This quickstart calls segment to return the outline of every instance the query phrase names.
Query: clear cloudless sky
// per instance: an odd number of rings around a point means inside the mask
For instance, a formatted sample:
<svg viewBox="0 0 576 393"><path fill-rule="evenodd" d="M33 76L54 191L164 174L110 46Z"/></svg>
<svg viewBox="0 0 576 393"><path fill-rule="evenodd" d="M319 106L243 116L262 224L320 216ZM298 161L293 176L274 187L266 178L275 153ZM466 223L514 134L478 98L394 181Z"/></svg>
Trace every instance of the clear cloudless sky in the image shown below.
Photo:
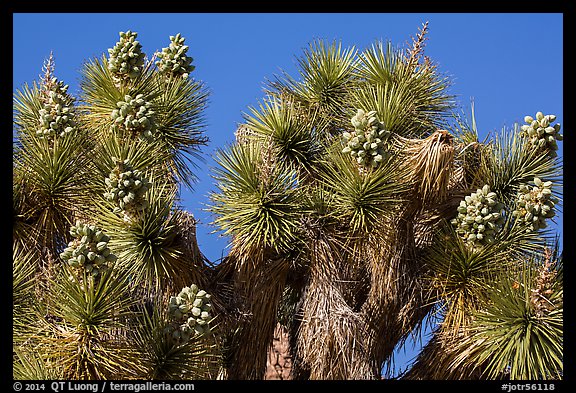
<svg viewBox="0 0 576 393"><path fill-rule="evenodd" d="M557 115L557 122L563 123L563 14L559 13L234 13L14 13L13 18L13 90L38 80L43 63L52 50L55 58L55 76L70 85L69 93L78 95L79 72L84 62L107 52L119 39L119 31L135 30L148 58L169 44L169 36L179 33L184 36L196 69L190 76L205 83L210 92L209 106L205 114L209 145L202 150L204 161L198 163L197 173L200 180L193 190L182 190L182 206L198 219L197 235L200 249L213 262L227 254L228 239L218 235L210 224L213 218L203 210L209 202L208 193L215 189L209 170L215 165L212 156L215 151L234 141L234 132L251 106L257 106L264 96L262 89L265 81L284 71L297 76L296 60L312 40L340 41L344 47L369 48L376 40L390 41L395 45L407 45L425 21L430 23L425 53L439 66L438 71L452 79L450 92L456 96L458 107L470 118L470 100L474 100L476 119L481 138L522 121L525 115L534 115L537 111ZM396 365L402 369L411 361L421 343L410 343L396 354ZM560 213L555 227L561 236L562 217ZM559 155L562 156L563 143L559 143Z"/></svg>

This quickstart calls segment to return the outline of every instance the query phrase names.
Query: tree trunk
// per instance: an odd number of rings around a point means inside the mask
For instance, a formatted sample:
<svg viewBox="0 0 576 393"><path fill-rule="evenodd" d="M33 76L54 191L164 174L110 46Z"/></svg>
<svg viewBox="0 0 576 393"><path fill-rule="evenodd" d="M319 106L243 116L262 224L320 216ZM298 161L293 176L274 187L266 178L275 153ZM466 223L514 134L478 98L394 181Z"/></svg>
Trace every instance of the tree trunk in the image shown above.
<svg viewBox="0 0 576 393"><path fill-rule="evenodd" d="M292 379L291 370L292 372L292 357L289 350L289 338L288 331L278 323L274 332L272 345L268 352L266 372L264 378L266 380L287 380Z"/></svg>

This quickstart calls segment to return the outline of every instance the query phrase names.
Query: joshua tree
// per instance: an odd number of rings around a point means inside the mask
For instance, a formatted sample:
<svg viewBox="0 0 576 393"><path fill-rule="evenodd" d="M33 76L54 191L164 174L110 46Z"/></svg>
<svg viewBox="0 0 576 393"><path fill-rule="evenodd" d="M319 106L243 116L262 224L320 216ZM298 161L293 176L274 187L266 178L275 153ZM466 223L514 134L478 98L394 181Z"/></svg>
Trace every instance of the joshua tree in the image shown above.
<svg viewBox="0 0 576 393"><path fill-rule="evenodd" d="M179 33L149 61L132 31L120 33L120 41L104 55L86 62L82 70L78 101L68 93L68 87L56 78L52 56L47 60L41 80L16 92L14 104L13 263L14 377L27 379L194 378L262 379L275 331L288 334L292 379L379 379L395 348L431 320L438 322L413 367L400 377L410 379L553 379L562 378L563 308L562 253L554 234L546 227L561 205L562 163L556 152L562 136L555 116L539 112L518 124L480 142L472 109L470 120L456 114L455 100L448 92L450 81L424 53L427 23L406 49L381 41L366 49L344 48L337 42L314 41L299 59L299 76L280 75L267 84L261 105L250 110L236 132L236 143L218 150L210 208L216 225L232 240L229 254L216 264L205 259L195 241L195 219L179 205L179 185L192 186L195 180L192 167L206 141L203 114L208 93L202 84L189 77L194 67Z"/></svg>
<svg viewBox="0 0 576 393"><path fill-rule="evenodd" d="M562 257L550 233L544 230L557 209L561 194L561 161L556 155L560 126L553 115L526 116L523 124L480 143L472 110L472 123L454 114L455 104L447 89L450 82L423 53L427 29L426 23L408 48L395 48L389 43L378 42L364 51L320 41L313 42L298 60L299 76L281 75L268 84L260 107L253 108L237 131L236 143L219 151L211 209L216 223L231 240L231 253L215 268L229 292L228 306L240 322L226 334L227 377L235 379L260 379L266 367L266 355L278 322L289 332L293 379L379 379L396 346L424 325L427 316L440 321L413 368L403 378L529 378L560 378L562 374Z"/></svg>
<svg viewBox="0 0 576 393"><path fill-rule="evenodd" d="M15 142L13 172L13 264L14 378L96 379L157 378L161 379L214 378L219 369L215 337L210 331L216 324L210 296L204 289L209 281L209 266L195 243L195 219L178 205L179 184L191 186L195 179L191 168L206 140L203 114L208 96L205 86L189 76L194 67L181 34L169 38L171 44L148 61L134 31L120 32L120 40L104 55L86 62L81 72L80 93L77 100L68 92L68 86L57 79L52 54L46 62L40 81L24 87L15 94L14 109Z"/></svg>

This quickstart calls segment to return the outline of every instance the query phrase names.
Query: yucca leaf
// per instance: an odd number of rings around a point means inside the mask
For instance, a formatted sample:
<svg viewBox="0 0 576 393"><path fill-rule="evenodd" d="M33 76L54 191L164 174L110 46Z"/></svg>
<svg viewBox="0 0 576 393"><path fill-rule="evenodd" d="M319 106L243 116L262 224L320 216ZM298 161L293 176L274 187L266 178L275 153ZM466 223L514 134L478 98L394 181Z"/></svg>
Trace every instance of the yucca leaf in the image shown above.
<svg viewBox="0 0 576 393"><path fill-rule="evenodd" d="M66 135L53 141L36 138L29 138L22 140L22 149L15 153L15 169L26 184L25 188L27 195L29 208L24 219L31 223L36 229L39 236L38 241L52 250L63 238L67 232L73 216L79 212L81 206L89 206L93 196L94 178L89 150L91 146L91 140L82 137L81 130L79 135Z"/></svg>
<svg viewBox="0 0 576 393"><path fill-rule="evenodd" d="M217 345L211 337L194 335L189 341L182 345L176 345L169 335L165 330L167 326L167 306L166 297L157 297L149 302L150 307L138 307L134 322L134 327L130 335L131 345L138 351L141 371L139 377L146 379L162 380L203 379L214 379L219 367Z"/></svg>
<svg viewBox="0 0 576 393"><path fill-rule="evenodd" d="M529 148L524 139L519 136L518 126L516 123L513 130L504 128L500 134L495 135L488 158L480 168L480 177L495 190L499 191L503 199L508 202L514 199L520 185L531 183L536 176L544 181L551 181L558 185L562 184L561 160L552 158ZM555 192L556 196L560 196L556 188Z"/></svg>
<svg viewBox="0 0 576 393"><path fill-rule="evenodd" d="M251 115L245 115L246 125L252 130L257 141L261 143L271 142L278 165L285 165L289 168L310 172L314 162L323 151L319 136L325 127L322 123L322 119L316 116L316 112L304 109L297 103L271 97L261 105L259 109L251 108Z"/></svg>
<svg viewBox="0 0 576 393"><path fill-rule="evenodd" d="M398 181L401 175L397 164L393 158L381 162L379 167L369 170L361 169L355 161L348 155L343 154L340 150L340 143L337 143L323 161L323 166L320 170L321 181L326 190L333 195L333 208L342 223L350 229L352 233L367 233L378 229L393 215L402 199L401 195L405 191L405 187Z"/></svg>
<svg viewBox="0 0 576 393"><path fill-rule="evenodd" d="M287 94L297 101L318 111L318 115L323 117L332 124L333 128L338 128L348 109L347 95L355 83L354 69L357 61L355 47L342 49L342 44L334 42L329 43L319 40L311 42L302 56L297 59L299 80L285 73L275 81L270 83L273 95Z"/></svg>
<svg viewBox="0 0 576 393"><path fill-rule="evenodd" d="M235 244L243 253L255 248L272 249L278 252L284 252L294 248L298 244L301 194L295 182L295 172L276 166L262 168L262 146L252 145L235 145L226 150L218 151L216 159L219 165L214 171L217 182L218 191L211 195L212 205L209 210L216 215L214 223L220 227L226 235L232 235Z"/></svg>
<svg viewBox="0 0 576 393"><path fill-rule="evenodd" d="M191 188L197 176L190 170L196 166L196 160L201 159L200 148L208 143L208 139L204 134L206 126L204 116L209 94L205 86L200 82L179 77L170 78L166 81L157 75L157 79L159 94L155 101L156 106L157 138L164 150L171 155L167 163L168 169L175 179Z"/></svg>
<svg viewBox="0 0 576 393"><path fill-rule="evenodd" d="M559 267L562 263L561 259L550 262L542 258L538 260L533 259L522 265L517 276L513 274L500 275L488 293L489 300L486 306L474 312L474 317L469 329L469 336L459 344L458 348L470 348L465 357L462 352L455 361L453 367L458 367L462 364L474 364L478 367L482 366L486 377L496 378L509 371L511 379L559 379L563 372L563 322L563 307L560 299L552 300L555 296L548 294L541 298L534 295L545 289L558 293L563 292L557 281ZM550 272L547 281L537 281L543 272ZM537 302L545 302L546 308L542 310L538 308Z"/></svg>

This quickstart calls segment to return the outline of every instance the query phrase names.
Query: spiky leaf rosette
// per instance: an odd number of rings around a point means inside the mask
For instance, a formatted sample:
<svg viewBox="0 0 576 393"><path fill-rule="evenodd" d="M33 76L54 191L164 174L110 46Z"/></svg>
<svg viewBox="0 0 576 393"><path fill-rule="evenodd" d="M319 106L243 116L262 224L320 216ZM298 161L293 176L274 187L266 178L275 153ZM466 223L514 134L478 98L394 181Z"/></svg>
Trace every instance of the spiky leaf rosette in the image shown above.
<svg viewBox="0 0 576 393"><path fill-rule="evenodd" d="M61 270L50 280L47 315L53 316L52 320L44 320L40 327L40 334L36 335L35 349L46 359L65 371L62 379L92 379L129 378L137 367L138 361L135 351L126 345L125 332L132 328L128 323L133 317L133 310L140 299L127 292L129 277L119 273L117 269L108 269L102 272L97 279L92 279L91 274L84 271L77 275L73 268L63 263Z"/></svg>
<svg viewBox="0 0 576 393"><path fill-rule="evenodd" d="M558 185L562 184L562 160L554 159L548 155L532 148L520 134L520 128L516 123L513 129L503 128L500 133L495 134L493 140L483 148L485 155L478 168L476 178L483 181L479 184L490 184L491 188L498 191L502 202L508 206L512 206L516 198L520 185L529 183L536 177L552 181Z"/></svg>
<svg viewBox="0 0 576 393"><path fill-rule="evenodd" d="M32 311L34 304L38 302L35 292L35 288L38 284L34 277L38 263L37 258L33 253L33 249L22 246L14 241L13 246L12 294L13 298L12 309L13 342L14 346L25 344L29 332L35 315Z"/></svg>
<svg viewBox="0 0 576 393"><path fill-rule="evenodd" d="M557 156L556 150L558 150L558 146L556 141L563 141L563 136L560 132L561 124L559 123L552 125L556 118L554 114L545 115L541 112L536 112L536 119L530 116L525 116L524 120L526 124L521 126L521 131L520 136L528 139L528 143L532 148L546 153L553 158Z"/></svg>
<svg viewBox="0 0 576 393"><path fill-rule="evenodd" d="M366 82L361 88L353 90L352 95L358 97L359 102L378 101L386 104L377 106L373 103L370 107L377 111L388 130L399 133L405 137L425 136L442 127L445 118L451 115L454 104L454 96L447 94L450 83L449 78L440 74L436 66L424 53L424 37L426 33L426 26L418 36L409 52L408 56L399 48L394 48L391 42L377 42L360 54L357 70L358 77ZM371 94L372 89L377 89L378 94Z"/></svg>
<svg viewBox="0 0 576 393"><path fill-rule="evenodd" d="M256 140L262 143L271 142L276 164L307 173L312 172L315 160L326 151L320 141L321 133L326 125L313 112L299 103L284 97L279 98L271 96L257 109L251 108L251 115L245 114L246 126L238 128L237 140L241 143L247 143L251 140Z"/></svg>
<svg viewBox="0 0 576 393"><path fill-rule="evenodd" d="M111 211L109 202L102 201L98 205L98 212L102 227L109 229L111 236L110 248L118 255L118 267L131 276L131 285L144 287L148 290L157 290L168 285L184 286L184 282L190 282L193 275L198 273L193 272L195 261L188 259L185 254L186 248L180 240L179 225L183 212L176 205L176 195L177 189L170 183L156 183L145 196L150 205L146 209L129 221Z"/></svg>
<svg viewBox="0 0 576 393"><path fill-rule="evenodd" d="M356 79L354 74L357 63L356 48L343 48L341 43L334 41L330 43L318 40L309 44L303 55L297 59L300 81L285 73L282 77L271 83L273 95L287 94L293 99L317 111L318 115L331 126L326 130L334 133L339 127L339 123L345 121L347 111L349 106L347 100L350 91L356 84Z"/></svg>
<svg viewBox="0 0 576 393"><path fill-rule="evenodd" d="M291 250L300 242L300 224L302 200L302 193L295 183L296 172L267 162L269 150L255 143L246 145L235 145L225 151L218 151L217 156L218 167L215 171L215 178L218 182L218 192L211 195L212 203L211 211L217 215L215 222L226 234L233 237L234 249L238 256L246 258L261 250L272 250L281 253Z"/></svg>
<svg viewBox="0 0 576 393"><path fill-rule="evenodd" d="M44 81L41 92L42 107L39 111L39 116L38 120L39 124L36 135L42 138L46 138L50 139L58 136L62 136L67 133L70 134L76 130L76 123L74 119L75 113L73 105L74 100L67 92L69 86L65 85L63 81L59 81L54 76L47 81Z"/></svg>
<svg viewBox="0 0 576 393"><path fill-rule="evenodd" d="M20 89L15 91L13 99L14 127L17 136L21 139L25 137L34 135L38 128L39 112L43 107L39 85L35 81L31 85L25 84ZM19 141L15 141L17 144Z"/></svg>
<svg viewBox="0 0 576 393"><path fill-rule="evenodd" d="M457 233L470 245L476 247L480 247L485 244L489 244L495 242L495 235L501 230L505 220L504 215L503 204L498 202L496 193L490 191L489 185L484 185L482 189L479 189L468 196L462 201L457 209L459 214L451 222L457 229Z"/></svg>
<svg viewBox="0 0 576 393"><path fill-rule="evenodd" d="M167 80L161 75L154 72L154 82L158 89L158 95L154 97L157 129L155 135L155 140L171 157L164 163L176 181L183 183L191 189L197 177L192 170L197 167L196 160L201 160L200 150L201 146L206 145L208 140L204 133L206 126L204 112L207 106L207 99L209 94L204 84L189 78L172 78Z"/></svg>
<svg viewBox="0 0 576 393"><path fill-rule="evenodd" d="M103 232L99 227L78 221L70 229L70 233L75 239L68 243L68 247L59 256L69 265L74 268L81 269L94 276L98 276L103 271L108 269L110 264L116 261L117 257L111 253L108 244L110 237Z"/></svg>
<svg viewBox="0 0 576 393"><path fill-rule="evenodd" d="M124 96L124 100L116 103L117 108L113 110L110 116L114 122L111 128L113 132L127 133L131 136L136 136L149 141L153 140L154 133L156 130L155 111L151 109L152 103L146 100L144 94L139 94L134 97L127 95Z"/></svg>
<svg viewBox="0 0 576 393"><path fill-rule="evenodd" d="M189 287L184 287L177 296L171 296L169 301L168 312L170 323L166 329L166 333L172 336L175 344L179 345L187 343L193 335L205 335L210 333L210 327L209 323L212 318L210 312L212 305L210 302L211 295L199 289L197 285L193 284Z"/></svg>
<svg viewBox="0 0 576 393"><path fill-rule="evenodd" d="M333 197L331 203L332 214L354 235L378 232L390 222L403 200L402 196L407 190L406 185L398 181L404 174L397 161L391 158L385 160L375 169L364 172L350 156L343 153L339 142L329 152L324 161L320 170L321 183L327 192ZM387 216L390 220L382 219Z"/></svg>
<svg viewBox="0 0 576 393"><path fill-rule="evenodd" d="M113 48L108 49L109 56L108 63L108 68L110 72L114 74L116 79L120 81L128 79L135 79L141 74L144 64L145 55L142 51L142 46L136 39L138 34L129 30L126 32L119 32L120 39Z"/></svg>
<svg viewBox="0 0 576 393"><path fill-rule="evenodd" d="M20 148L14 150L14 166L15 178L22 179L18 192L26 194L18 196L25 201L24 208L19 219L32 226L34 231L28 235L34 235L36 241L40 247L46 247L54 252L58 246L63 244L71 222L71 217L77 217L86 214L86 210L79 208L91 206L95 191L94 174L91 153L92 141L82 132L82 136L68 135L51 140L44 138L22 138Z"/></svg>
<svg viewBox="0 0 576 393"><path fill-rule="evenodd" d="M191 334L189 340L178 344L167 330L171 323L168 316L166 296L153 296L144 303L139 304L135 314L133 330L129 331L131 346L138 354L140 369L134 377L149 380L198 380L215 379L221 366L221 356L215 337L211 335L205 335Z"/></svg>
<svg viewBox="0 0 576 393"><path fill-rule="evenodd" d="M466 336L458 342L455 348L457 355L450 366L455 369L468 364L479 368L483 373L484 378L493 379L505 377L513 380L560 379L563 373L563 291L562 262L561 258L555 261L522 261L525 265L522 271L516 274L507 274L494 281L488 290L489 303L473 313L474 317Z"/></svg>
<svg viewBox="0 0 576 393"><path fill-rule="evenodd" d="M124 212L128 219L136 215L145 209L149 205L148 201L144 198L145 193L150 189L152 185L140 170L134 168L130 165L129 160L117 160L115 167L105 180L107 191L104 196L107 200L115 203L114 213Z"/></svg>
<svg viewBox="0 0 576 393"><path fill-rule="evenodd" d="M188 78L189 74L196 68L192 64L193 58L185 55L189 48L187 45L184 45L185 38L179 33L175 36L169 36L171 42L168 47L163 48L161 52L157 53L157 56L160 60L155 63L160 73L169 76L173 75L180 76L185 79Z"/></svg>
<svg viewBox="0 0 576 393"><path fill-rule="evenodd" d="M547 227L546 219L555 217L555 205L559 200L552 196L552 181L543 182L540 178L535 177L533 182L534 186L531 188L525 184L521 185L518 192L516 203L516 208L512 213L521 224L527 226L527 231L536 231Z"/></svg>
<svg viewBox="0 0 576 393"><path fill-rule="evenodd" d="M391 133L384 129L384 124L378 121L375 111L364 112L362 109L358 109L357 114L352 117L351 121L355 131L349 132L344 132L342 136L343 140L346 145L342 152L345 154L349 154L357 160L358 164L365 166L376 167L381 163L387 154L384 149L387 140Z"/></svg>

